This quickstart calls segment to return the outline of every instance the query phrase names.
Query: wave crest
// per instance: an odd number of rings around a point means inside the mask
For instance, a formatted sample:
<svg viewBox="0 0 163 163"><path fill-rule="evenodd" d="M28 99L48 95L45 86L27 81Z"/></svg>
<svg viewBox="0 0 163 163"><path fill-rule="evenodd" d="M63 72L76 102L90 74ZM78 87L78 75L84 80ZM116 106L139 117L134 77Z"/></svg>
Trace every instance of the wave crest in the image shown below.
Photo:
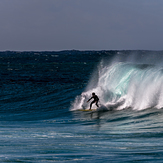
<svg viewBox="0 0 163 163"><path fill-rule="evenodd" d="M163 71L162 67L158 67L150 64L139 64L131 63L117 62L113 64L109 64L104 66L103 62L101 62L98 67L98 76L97 74L92 77L85 91L79 96L77 96L70 110L74 110L84 108L89 108L87 101L90 97L92 92L95 92L99 96L100 100L100 104L105 106L109 109L112 108L120 110L127 108L131 108L135 110L142 110L148 108L163 108ZM92 83L95 86L92 89ZM97 81L96 84L92 81Z"/></svg>

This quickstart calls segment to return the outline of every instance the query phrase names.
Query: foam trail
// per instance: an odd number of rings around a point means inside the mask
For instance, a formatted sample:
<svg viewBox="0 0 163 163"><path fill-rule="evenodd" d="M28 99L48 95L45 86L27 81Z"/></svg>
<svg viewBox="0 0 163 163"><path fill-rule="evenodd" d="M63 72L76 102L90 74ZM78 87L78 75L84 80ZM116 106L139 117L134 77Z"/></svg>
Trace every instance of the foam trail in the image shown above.
<svg viewBox="0 0 163 163"><path fill-rule="evenodd" d="M99 96L101 105L105 105L108 109L112 108L122 110L120 109L131 108L135 110L141 110L154 107L159 109L163 107L163 68L159 67L149 64L138 64L134 63L116 62L106 65L101 62L98 70L98 75L92 77L91 82L94 78L98 78L97 82L95 85L95 87L90 89L89 86L92 83L89 83L85 91L79 96L77 96L72 106L71 110L74 110L82 108L88 108L89 104L86 102L90 97L92 92L95 92Z"/></svg>

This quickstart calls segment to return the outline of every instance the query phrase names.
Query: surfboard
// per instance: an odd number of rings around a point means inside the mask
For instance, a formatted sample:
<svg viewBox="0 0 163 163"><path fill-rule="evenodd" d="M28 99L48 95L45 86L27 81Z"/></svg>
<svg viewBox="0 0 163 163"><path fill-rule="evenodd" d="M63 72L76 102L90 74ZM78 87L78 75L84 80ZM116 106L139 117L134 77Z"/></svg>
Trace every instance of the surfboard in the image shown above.
<svg viewBox="0 0 163 163"><path fill-rule="evenodd" d="M78 111L88 112L95 111L98 109L90 109L92 110L86 109L79 109Z"/></svg>
<svg viewBox="0 0 163 163"><path fill-rule="evenodd" d="M87 109L82 108L84 109L78 109L78 111L89 112L93 112L91 111L98 112L103 111L101 112L106 111L108 111L108 108L106 106L102 105L101 106L97 108L92 108L90 111L87 107Z"/></svg>

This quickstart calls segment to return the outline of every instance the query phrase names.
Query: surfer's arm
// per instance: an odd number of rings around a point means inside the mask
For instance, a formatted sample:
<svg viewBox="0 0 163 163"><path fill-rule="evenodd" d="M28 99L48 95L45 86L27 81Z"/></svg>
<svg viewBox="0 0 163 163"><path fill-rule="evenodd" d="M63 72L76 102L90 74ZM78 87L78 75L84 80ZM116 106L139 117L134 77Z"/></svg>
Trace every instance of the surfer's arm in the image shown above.
<svg viewBox="0 0 163 163"><path fill-rule="evenodd" d="M88 102L94 97L92 97L86 102Z"/></svg>

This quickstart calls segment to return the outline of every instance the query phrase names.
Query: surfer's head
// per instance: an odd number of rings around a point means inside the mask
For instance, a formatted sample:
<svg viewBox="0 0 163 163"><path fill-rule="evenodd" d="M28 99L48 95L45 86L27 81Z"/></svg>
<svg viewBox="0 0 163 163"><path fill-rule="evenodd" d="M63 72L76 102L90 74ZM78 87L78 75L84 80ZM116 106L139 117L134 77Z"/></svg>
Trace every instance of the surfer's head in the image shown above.
<svg viewBox="0 0 163 163"><path fill-rule="evenodd" d="M94 91L92 94L93 95L95 95Z"/></svg>

